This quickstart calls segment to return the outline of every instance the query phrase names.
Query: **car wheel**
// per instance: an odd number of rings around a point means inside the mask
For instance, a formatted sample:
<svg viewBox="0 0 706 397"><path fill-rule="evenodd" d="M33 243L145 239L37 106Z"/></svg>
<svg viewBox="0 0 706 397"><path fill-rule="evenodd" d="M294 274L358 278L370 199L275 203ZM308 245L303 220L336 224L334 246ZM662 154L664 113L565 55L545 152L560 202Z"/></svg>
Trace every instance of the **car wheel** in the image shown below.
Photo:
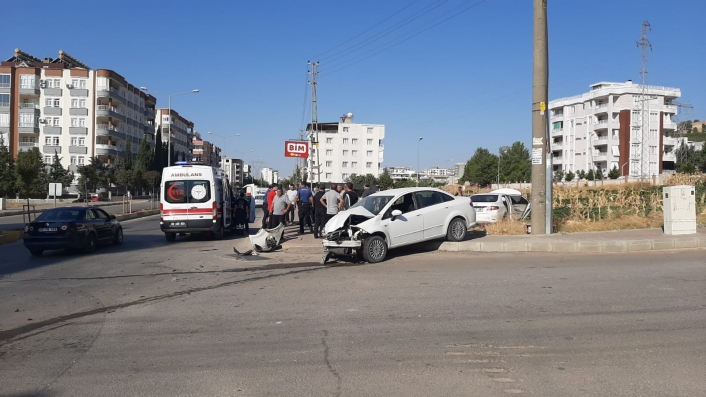
<svg viewBox="0 0 706 397"><path fill-rule="evenodd" d="M467 227L465 221L459 218L454 218L450 223L447 232L447 239L450 241L459 242L464 240L466 236L467 232Z"/></svg>
<svg viewBox="0 0 706 397"><path fill-rule="evenodd" d="M30 249L30 252L32 256L41 256L43 254L43 250L39 249Z"/></svg>
<svg viewBox="0 0 706 397"><path fill-rule="evenodd" d="M212 232L212 237L217 240L219 240L223 239L224 235L224 229L222 226L218 231Z"/></svg>
<svg viewBox="0 0 706 397"><path fill-rule="evenodd" d="M382 261L385 259L388 249L386 241L382 237L378 236L372 236L367 238L363 242L363 246L362 255L366 262L371 263L377 263Z"/></svg>
<svg viewBox="0 0 706 397"><path fill-rule="evenodd" d="M165 233L165 237L168 243L169 242L174 242L176 239L176 233Z"/></svg>
<svg viewBox="0 0 706 397"><path fill-rule="evenodd" d="M91 233L89 233L84 243L83 252L86 253L93 253L96 249L97 243L95 235Z"/></svg>
<svg viewBox="0 0 706 397"><path fill-rule="evenodd" d="M115 245L120 245L123 243L123 239L124 237L122 228L118 228L118 229L114 238L113 243Z"/></svg>

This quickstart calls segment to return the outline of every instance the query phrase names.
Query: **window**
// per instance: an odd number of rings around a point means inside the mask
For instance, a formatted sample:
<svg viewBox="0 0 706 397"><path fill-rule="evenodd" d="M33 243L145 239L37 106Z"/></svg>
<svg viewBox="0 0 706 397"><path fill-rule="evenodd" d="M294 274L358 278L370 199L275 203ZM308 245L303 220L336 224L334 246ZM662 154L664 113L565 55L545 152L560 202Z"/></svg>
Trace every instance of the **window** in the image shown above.
<svg viewBox="0 0 706 397"><path fill-rule="evenodd" d="M417 203L420 208L428 207L433 205L440 204L444 201L442 197L441 193L434 191L423 191L414 193Z"/></svg>
<svg viewBox="0 0 706 397"><path fill-rule="evenodd" d="M366 162L366 168L372 168L372 162Z"/></svg>
<svg viewBox="0 0 706 397"><path fill-rule="evenodd" d="M59 144L59 137L45 137L45 145L52 146L58 146Z"/></svg>
<svg viewBox="0 0 706 397"><path fill-rule="evenodd" d="M35 75L20 75L20 88L23 88L32 89L36 88L36 84Z"/></svg>
<svg viewBox="0 0 706 397"><path fill-rule="evenodd" d="M343 150L342 153L343 156L347 156L349 151L347 150Z"/></svg>
<svg viewBox="0 0 706 397"><path fill-rule="evenodd" d="M345 180L347 180L349 176L349 174L345 173L342 174L342 179Z"/></svg>
<svg viewBox="0 0 706 397"><path fill-rule="evenodd" d="M650 129L649 133L649 137L652 138L657 138L657 129Z"/></svg>
<svg viewBox="0 0 706 397"><path fill-rule="evenodd" d="M343 162L342 163L342 167L344 168L348 167L348 163L349 162L345 161Z"/></svg>
<svg viewBox="0 0 706 397"><path fill-rule="evenodd" d="M373 132L373 128L372 127L368 127L367 129L367 133L370 134L374 133Z"/></svg>
<svg viewBox="0 0 706 397"><path fill-rule="evenodd" d="M352 150L351 154L353 155L351 156L356 156L357 158L358 154L358 150Z"/></svg>
<svg viewBox="0 0 706 397"><path fill-rule="evenodd" d="M349 132L349 127L343 127L343 132Z"/></svg>
<svg viewBox="0 0 706 397"><path fill-rule="evenodd" d="M650 162L649 164L650 170L650 174L654 175L658 173L658 171L657 162Z"/></svg>
<svg viewBox="0 0 706 397"><path fill-rule="evenodd" d="M44 158L44 163L47 164L51 164L53 163L52 156L50 155L45 155Z"/></svg>
<svg viewBox="0 0 706 397"><path fill-rule="evenodd" d="M9 114L1 113L0 114L0 127L9 127ZM6 138L5 143L7 146L7 140Z"/></svg>
<svg viewBox="0 0 706 397"><path fill-rule="evenodd" d="M649 153L653 155L656 155L657 153L657 146L650 146L649 149Z"/></svg>
<svg viewBox="0 0 706 397"><path fill-rule="evenodd" d="M176 181L172 180L164 183L164 199L169 203L204 203L210 201L210 182L205 180L194 180Z"/></svg>
<svg viewBox="0 0 706 397"><path fill-rule="evenodd" d="M332 144L333 142L333 138L326 138L326 143L328 144Z"/></svg>
<svg viewBox="0 0 706 397"><path fill-rule="evenodd" d="M658 113L652 113L651 111L650 116L650 122L657 122L658 120Z"/></svg>
<svg viewBox="0 0 706 397"><path fill-rule="evenodd" d="M85 146L85 138L79 138L78 141L78 146Z"/></svg>
<svg viewBox="0 0 706 397"><path fill-rule="evenodd" d="M0 107L4 107L6 108L10 107L10 94L0 94Z"/></svg>
<svg viewBox="0 0 706 397"><path fill-rule="evenodd" d="M77 146L78 140L78 138L76 137L72 137L70 143L71 141L70 145L73 146Z"/></svg>
<svg viewBox="0 0 706 397"><path fill-rule="evenodd" d="M326 160L325 165L327 168L332 167L332 161L327 161Z"/></svg>
<svg viewBox="0 0 706 397"><path fill-rule="evenodd" d="M401 197L396 200L393 204L387 211L383 217L383 219L390 218L392 211L396 210L400 210L403 214L409 212L416 210L414 202L412 193L408 193Z"/></svg>
<svg viewBox="0 0 706 397"><path fill-rule="evenodd" d="M326 173L325 176L326 179L330 180L332 177L332 173Z"/></svg>
<svg viewBox="0 0 706 397"><path fill-rule="evenodd" d="M9 74L0 74L0 88L9 88L11 79Z"/></svg>
<svg viewBox="0 0 706 397"><path fill-rule="evenodd" d="M349 143L349 139L347 138L343 138L343 144L347 144Z"/></svg>
<svg viewBox="0 0 706 397"><path fill-rule="evenodd" d="M357 168L357 162L351 162L351 167L353 168Z"/></svg>
<svg viewBox="0 0 706 397"><path fill-rule="evenodd" d="M86 119L84 118L79 118L79 126L81 127L85 127L86 125Z"/></svg>
<svg viewBox="0 0 706 397"><path fill-rule="evenodd" d="M79 156L78 159L78 165L84 165L85 163L85 157L81 156Z"/></svg>
<svg viewBox="0 0 706 397"><path fill-rule="evenodd" d="M76 118L71 118L71 127L77 127L78 125L78 119Z"/></svg>
<svg viewBox="0 0 706 397"><path fill-rule="evenodd" d="M71 156L70 159L70 163L71 165L75 165L77 162L77 157L75 156Z"/></svg>
<svg viewBox="0 0 706 397"><path fill-rule="evenodd" d="M633 122L638 122L640 119L640 111L638 111L634 110L633 112L632 110L632 118Z"/></svg>
<svg viewBox="0 0 706 397"><path fill-rule="evenodd" d="M326 155L329 156L333 155L332 154L332 150L331 149L327 149L326 151Z"/></svg>
<svg viewBox="0 0 706 397"><path fill-rule="evenodd" d="M356 145L358 143L358 139L356 138L352 138L351 142L352 142L353 145Z"/></svg>
<svg viewBox="0 0 706 397"><path fill-rule="evenodd" d="M86 87L86 80L84 79L72 79L72 85L74 89L85 89Z"/></svg>
<svg viewBox="0 0 706 397"><path fill-rule="evenodd" d="M367 157L371 157L373 156L373 152L372 150L368 150L367 152L366 150L366 155Z"/></svg>
<svg viewBox="0 0 706 397"><path fill-rule="evenodd" d="M162 120L163 120L164 123L169 123L169 116L163 116Z"/></svg>
<svg viewBox="0 0 706 397"><path fill-rule="evenodd" d="M59 126L60 124L60 118L58 117L53 117L55 118L51 118L51 125L54 126Z"/></svg>
<svg viewBox="0 0 706 397"><path fill-rule="evenodd" d="M372 145L373 143L373 139L367 139L366 141L367 145Z"/></svg>
<svg viewBox="0 0 706 397"><path fill-rule="evenodd" d="M52 107L53 99L51 98L46 98L45 101L45 107Z"/></svg>
<svg viewBox="0 0 706 397"><path fill-rule="evenodd" d="M84 99L72 99L71 106L73 108L86 108L86 100Z"/></svg>
<svg viewBox="0 0 706 397"><path fill-rule="evenodd" d="M571 105L573 106L569 106L568 108L569 112L569 114L574 114L575 112L575 106Z"/></svg>
<svg viewBox="0 0 706 397"><path fill-rule="evenodd" d="M53 103L53 107L60 107L60 99L58 98L54 98Z"/></svg>

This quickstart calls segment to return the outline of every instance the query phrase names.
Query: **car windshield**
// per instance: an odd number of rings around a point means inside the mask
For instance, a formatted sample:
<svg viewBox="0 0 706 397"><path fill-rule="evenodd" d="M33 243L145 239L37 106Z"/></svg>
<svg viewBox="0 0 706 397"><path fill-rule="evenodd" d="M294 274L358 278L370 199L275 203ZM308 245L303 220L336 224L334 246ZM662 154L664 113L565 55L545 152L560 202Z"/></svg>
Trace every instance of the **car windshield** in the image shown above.
<svg viewBox="0 0 706 397"><path fill-rule="evenodd" d="M484 202L497 202L498 200L498 195L493 195L481 194L479 195L474 195L470 198L474 203L477 202L479 203Z"/></svg>
<svg viewBox="0 0 706 397"><path fill-rule="evenodd" d="M85 209L74 209L63 208L59 209L52 209L45 211L36 218L36 222L45 222L68 221L73 221L83 219L85 213Z"/></svg>
<svg viewBox="0 0 706 397"><path fill-rule="evenodd" d="M363 207L374 215L376 215L392 200L394 196L368 196L358 201L358 202L350 208Z"/></svg>

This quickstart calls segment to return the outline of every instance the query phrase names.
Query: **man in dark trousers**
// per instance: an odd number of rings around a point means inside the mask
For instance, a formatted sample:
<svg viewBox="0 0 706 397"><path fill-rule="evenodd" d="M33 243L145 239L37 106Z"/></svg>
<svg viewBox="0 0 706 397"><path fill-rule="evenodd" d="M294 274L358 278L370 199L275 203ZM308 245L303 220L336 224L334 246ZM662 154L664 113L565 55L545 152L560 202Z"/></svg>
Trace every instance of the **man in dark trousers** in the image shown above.
<svg viewBox="0 0 706 397"><path fill-rule="evenodd" d="M263 202L262 206L263 212L262 223L262 227L263 229L268 227L269 210L268 197L271 190L271 186L269 186L267 190L265 192L263 198Z"/></svg>
<svg viewBox="0 0 706 397"><path fill-rule="evenodd" d="M311 221L311 215L313 208L313 193L306 184L306 182L302 181L300 187L297 191L297 199L299 223L299 235L304 234L304 227L305 221L307 224L312 233L316 234Z"/></svg>
<svg viewBox="0 0 706 397"><path fill-rule="evenodd" d="M316 192L314 196L314 216L315 220L314 225L314 238L324 237L323 232L324 226L326 222L327 214L327 210L325 205L321 201L325 193L325 189L323 184L319 184Z"/></svg>

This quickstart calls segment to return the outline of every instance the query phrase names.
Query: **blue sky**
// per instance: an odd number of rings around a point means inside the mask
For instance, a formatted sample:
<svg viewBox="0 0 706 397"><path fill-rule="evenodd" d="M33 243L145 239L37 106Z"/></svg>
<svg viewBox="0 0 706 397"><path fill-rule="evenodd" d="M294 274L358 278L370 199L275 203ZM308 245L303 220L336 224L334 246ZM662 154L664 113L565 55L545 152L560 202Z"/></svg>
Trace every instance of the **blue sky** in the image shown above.
<svg viewBox="0 0 706 397"><path fill-rule="evenodd" d="M91 2L67 0L58 3L43 0L30 3L10 2L3 7L7 15L31 15L31 21L26 18L4 18L0 57L9 58L16 46L38 57L56 57L60 48L93 68L111 68L136 85L173 93L199 88L200 94L174 98L173 107L195 123L198 132L240 137L226 139L225 154L258 161L279 170L282 177L291 174L295 161L283 157L283 141L298 136L302 121L307 60L321 60L319 86L319 121L337 121L340 115L353 111L356 122L386 124L384 166L403 165L416 167L417 137L424 136L421 146L421 167L444 166L467 160L480 145L494 151L517 140L529 143L531 134L532 1L508 0L480 0L240 1L137 1ZM681 102L691 103L695 110L681 115L681 119L706 119L706 47L704 21L706 2L701 0L662 1L644 0L550 0L548 13L550 42L550 99L585 92L594 81L639 81L640 53L635 43L640 37L642 20L651 22L648 83L682 88ZM395 31L373 42L366 40L398 27ZM469 8L435 27L430 25ZM223 138L213 137L214 144L223 145ZM409 24L396 25L407 18Z"/></svg>

